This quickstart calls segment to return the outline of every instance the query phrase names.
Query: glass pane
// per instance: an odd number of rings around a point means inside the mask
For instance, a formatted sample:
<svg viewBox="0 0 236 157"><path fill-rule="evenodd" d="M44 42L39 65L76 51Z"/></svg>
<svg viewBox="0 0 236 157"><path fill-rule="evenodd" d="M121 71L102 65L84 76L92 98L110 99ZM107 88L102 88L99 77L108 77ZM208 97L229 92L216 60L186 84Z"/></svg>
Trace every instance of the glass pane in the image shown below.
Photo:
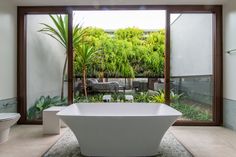
<svg viewBox="0 0 236 157"><path fill-rule="evenodd" d="M164 102L164 63L165 41L165 22L166 12L163 10L134 10L104 11L74 11L74 28L79 24L82 31L77 31L84 34L79 43L74 40L74 82L75 88L74 102L82 102L86 101L95 102ZM85 49L87 52L90 48L93 52L86 60L88 61L86 65L84 63L83 55Z"/></svg>
<svg viewBox="0 0 236 157"><path fill-rule="evenodd" d="M66 53L66 44L67 25L66 20L67 16L63 15L52 15L51 17L48 15L27 15L27 112L27 120L41 120L42 116L42 111L47 108L53 106L59 106L67 104L67 83L66 79L67 71L67 65L65 65ZM59 31L56 25L53 21L53 17L57 21L61 18L64 22L64 31L60 32ZM58 32L60 33L60 37L54 32Z"/></svg>
<svg viewBox="0 0 236 157"><path fill-rule="evenodd" d="M170 30L171 36L171 54L170 58L171 68L171 106L177 109L183 113L182 120L205 121L212 121L213 90L213 63L212 59L213 54L212 27L212 14L171 14L171 32Z"/></svg>

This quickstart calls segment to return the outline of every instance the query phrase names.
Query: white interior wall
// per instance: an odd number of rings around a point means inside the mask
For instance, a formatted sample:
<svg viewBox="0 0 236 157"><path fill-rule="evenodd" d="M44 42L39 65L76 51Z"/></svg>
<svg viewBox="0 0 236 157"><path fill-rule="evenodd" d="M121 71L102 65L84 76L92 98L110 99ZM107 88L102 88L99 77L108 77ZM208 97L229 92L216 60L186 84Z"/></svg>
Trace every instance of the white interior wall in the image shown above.
<svg viewBox="0 0 236 157"><path fill-rule="evenodd" d="M223 86L224 90L223 94L224 98L223 109L223 118L224 126L228 128L232 129L236 131L236 91L235 93L236 85L236 75L235 71L236 65L236 53L230 55L225 52L232 49L236 49L236 1L231 0L223 6L223 11L224 17L223 21L224 33L223 31L224 37L224 43L223 60L224 65L223 70Z"/></svg>
<svg viewBox="0 0 236 157"><path fill-rule="evenodd" d="M230 1L224 5L223 9L224 11L224 56L224 79L224 98L232 100L236 100L236 57L236 53L235 53L231 55L226 54L225 52L232 49L236 49L236 1L232 0Z"/></svg>
<svg viewBox="0 0 236 157"><path fill-rule="evenodd" d="M0 3L0 56L0 100L16 97L17 87L17 56L17 43L16 45L17 39L17 30L16 32L17 26L17 7L13 5L9 1L1 0Z"/></svg>

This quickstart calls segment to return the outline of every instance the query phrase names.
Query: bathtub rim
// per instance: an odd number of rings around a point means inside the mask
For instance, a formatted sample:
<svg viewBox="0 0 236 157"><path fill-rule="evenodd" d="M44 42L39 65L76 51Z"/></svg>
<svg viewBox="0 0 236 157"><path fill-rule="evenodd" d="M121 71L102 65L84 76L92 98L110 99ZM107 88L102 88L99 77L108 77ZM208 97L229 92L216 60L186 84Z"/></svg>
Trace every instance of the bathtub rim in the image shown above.
<svg viewBox="0 0 236 157"><path fill-rule="evenodd" d="M82 115L78 113L75 114L71 113L65 113L65 112L68 108L72 108L72 106L76 106L80 104L98 104L120 104L120 102L104 103L85 102L81 103L74 103L68 106L64 109L57 113L56 115L60 117L91 117L102 118L104 117L109 118L107 117L114 118L122 118L120 117L129 118L147 117L180 117L182 116L182 113L179 111L173 108L168 105L161 103L144 103L140 102L134 103L121 103L123 104L127 104L131 105L137 104L141 105L142 104L152 104L158 106L156 105L161 105L166 107L174 113L172 114L159 114L141 115Z"/></svg>

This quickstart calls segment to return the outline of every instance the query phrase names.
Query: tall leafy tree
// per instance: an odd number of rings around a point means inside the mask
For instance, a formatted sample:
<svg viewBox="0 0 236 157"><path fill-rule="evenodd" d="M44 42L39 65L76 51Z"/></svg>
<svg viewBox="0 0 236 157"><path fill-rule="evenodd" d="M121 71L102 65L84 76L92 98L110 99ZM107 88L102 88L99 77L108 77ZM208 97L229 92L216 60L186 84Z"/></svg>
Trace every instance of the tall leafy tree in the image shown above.
<svg viewBox="0 0 236 157"><path fill-rule="evenodd" d="M61 100L63 99L64 95L64 83L66 68L67 63L68 59L68 51L67 53L68 47L68 16L56 15L49 15L51 20L53 21L53 25L50 25L45 23L41 23L41 25L44 27L38 31L40 32L50 36L51 37L60 43L65 49L65 53L66 55L63 68L63 72L61 82ZM86 32L86 29L82 29L82 27L78 24L73 27L73 47L77 46L82 40Z"/></svg>
<svg viewBox="0 0 236 157"><path fill-rule="evenodd" d="M119 29L112 33L106 33L103 29L90 27L89 26L85 41L91 46L94 46L94 50L101 50L101 53L96 55L96 59L92 60L90 65L88 65L87 70L88 76L94 76L119 77L137 77L141 76L148 77L162 77L164 73L164 62L165 40L165 30L160 30L153 32L145 32L138 28L131 28ZM80 66L74 66L76 70L76 74L81 72Z"/></svg>

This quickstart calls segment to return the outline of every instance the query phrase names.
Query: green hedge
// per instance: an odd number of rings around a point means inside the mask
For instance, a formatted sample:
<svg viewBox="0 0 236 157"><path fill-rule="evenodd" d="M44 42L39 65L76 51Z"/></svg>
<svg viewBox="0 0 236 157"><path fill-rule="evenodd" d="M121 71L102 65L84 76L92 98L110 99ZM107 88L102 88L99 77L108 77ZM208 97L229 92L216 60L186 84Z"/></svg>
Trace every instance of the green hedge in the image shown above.
<svg viewBox="0 0 236 157"><path fill-rule="evenodd" d="M102 29L90 27L86 29L86 33L83 42L91 46L95 47L99 52L88 67L88 77L92 76L95 77L100 77L104 76L109 77L134 77L138 76L147 77L159 77L163 76L164 70L164 62L165 40L165 31L161 30L154 32L146 33L142 30L137 28L117 29L113 34L107 33ZM82 70L77 60L75 58L74 63L75 75L80 76ZM75 56L79 54L75 54Z"/></svg>

